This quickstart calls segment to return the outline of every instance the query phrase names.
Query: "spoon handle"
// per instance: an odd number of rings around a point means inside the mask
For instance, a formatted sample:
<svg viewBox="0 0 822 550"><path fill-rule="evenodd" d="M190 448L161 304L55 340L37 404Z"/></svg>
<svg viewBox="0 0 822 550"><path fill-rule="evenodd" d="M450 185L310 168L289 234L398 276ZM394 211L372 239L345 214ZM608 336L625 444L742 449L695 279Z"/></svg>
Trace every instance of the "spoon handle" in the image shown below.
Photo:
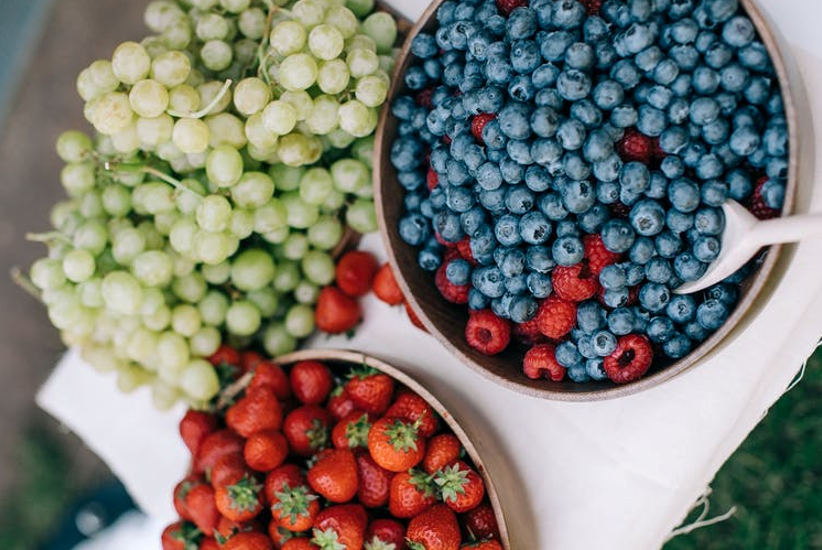
<svg viewBox="0 0 822 550"><path fill-rule="evenodd" d="M745 240L749 239L759 245L763 246L775 244L792 243L811 238L822 236L822 214L806 214L786 217L763 221L756 224L748 235L745 235Z"/></svg>

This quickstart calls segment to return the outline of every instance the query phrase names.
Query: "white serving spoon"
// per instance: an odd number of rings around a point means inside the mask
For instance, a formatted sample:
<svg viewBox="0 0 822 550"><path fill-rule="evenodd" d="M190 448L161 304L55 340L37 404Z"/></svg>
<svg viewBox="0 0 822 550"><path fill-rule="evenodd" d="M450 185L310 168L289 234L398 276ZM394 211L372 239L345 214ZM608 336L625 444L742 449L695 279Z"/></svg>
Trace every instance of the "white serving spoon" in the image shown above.
<svg viewBox="0 0 822 550"><path fill-rule="evenodd" d="M686 283L674 290L675 294L688 294L702 290L720 282L734 273L746 263L763 247L776 244L793 243L806 238L822 235L822 214L808 214L765 220L759 220L740 204L729 199L723 206L725 221L725 228L721 238L722 247L718 258L712 262L703 276L698 280Z"/></svg>

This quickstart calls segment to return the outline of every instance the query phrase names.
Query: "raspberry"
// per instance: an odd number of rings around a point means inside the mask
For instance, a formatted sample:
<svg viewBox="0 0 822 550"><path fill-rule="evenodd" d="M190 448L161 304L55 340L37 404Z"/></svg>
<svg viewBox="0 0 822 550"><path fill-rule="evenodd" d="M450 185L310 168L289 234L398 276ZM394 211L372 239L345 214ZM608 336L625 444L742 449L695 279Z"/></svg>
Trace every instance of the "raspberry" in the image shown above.
<svg viewBox="0 0 822 550"><path fill-rule="evenodd" d="M447 267L450 262L443 262L436 272L435 283L440 293L447 301L458 304L467 304L470 285L455 285L449 281L446 275L446 271Z"/></svg>
<svg viewBox="0 0 822 550"><path fill-rule="evenodd" d="M515 9L519 7L523 7L528 5L528 0L496 0L497 6L499 10L503 15L508 16Z"/></svg>
<svg viewBox="0 0 822 550"><path fill-rule="evenodd" d="M538 317L536 316L532 319L524 323L518 323L513 326L513 334L516 340L524 344L533 346L534 345L544 342L545 336L540 332Z"/></svg>
<svg viewBox="0 0 822 550"><path fill-rule="evenodd" d="M540 332L546 336L553 339L558 339L569 333L574 327L576 323L576 304L562 299L556 296L551 296L543 301L537 315L537 320Z"/></svg>
<svg viewBox="0 0 822 550"><path fill-rule="evenodd" d="M458 242L456 247L459 253L462 258L470 263L474 266L478 265L478 263L473 256L470 245L470 240L468 237L464 237L463 239Z"/></svg>
<svg viewBox="0 0 822 550"><path fill-rule="evenodd" d="M435 230L434 234L435 238L439 244L448 248L456 247L456 243L448 241L437 232Z"/></svg>
<svg viewBox="0 0 822 550"><path fill-rule="evenodd" d="M416 101L418 105L427 109L431 109L433 105L432 102L433 88L428 88L419 92L416 97Z"/></svg>
<svg viewBox="0 0 822 550"><path fill-rule="evenodd" d="M592 274L598 277L600 273L606 266L614 264L620 260L621 256L608 250L605 246L600 235L588 235L583 237L584 255L588 262L588 266Z"/></svg>
<svg viewBox="0 0 822 550"><path fill-rule="evenodd" d="M581 263L570 267L558 266L553 270L552 277L552 283L554 291L560 298L573 302L581 302L595 296L600 286L598 279L587 265Z"/></svg>
<svg viewBox="0 0 822 550"><path fill-rule="evenodd" d="M473 118L471 125L471 131L476 140L483 144L482 132L485 126L492 120L496 118L495 114L484 113L480 113Z"/></svg>
<svg viewBox="0 0 822 550"><path fill-rule="evenodd" d="M439 181L439 177L437 173L432 169L434 168L429 168L427 175L427 186L430 192L437 187Z"/></svg>
<svg viewBox="0 0 822 550"><path fill-rule="evenodd" d="M413 310L408 302L405 302L404 305L407 315L412 324L419 329L425 332L428 332L427 328L423 324L417 315Z"/></svg>
<svg viewBox="0 0 822 550"><path fill-rule="evenodd" d="M765 203L761 193L762 188L769 180L768 176L763 176L758 181L755 189L750 201L749 209L756 218L763 220L771 219L779 217L779 211L768 206Z"/></svg>
<svg viewBox="0 0 822 550"><path fill-rule="evenodd" d="M620 338L615 351L609 356L604 359L604 367L609 379L618 384L624 384L638 379L647 372L652 363L654 353L650 342L645 336L630 334Z"/></svg>
<svg viewBox="0 0 822 550"><path fill-rule="evenodd" d="M667 153L661 149L659 136L651 139L651 155L654 160L658 161L662 161L667 157Z"/></svg>
<svg viewBox="0 0 822 550"><path fill-rule="evenodd" d="M465 331L466 340L471 347L486 355L495 355L505 350L510 343L511 327L509 322L496 316L490 309L473 312L470 316Z"/></svg>
<svg viewBox="0 0 822 550"><path fill-rule="evenodd" d="M599 15L601 7L605 0L581 0L581 2L585 7L589 15Z"/></svg>
<svg viewBox="0 0 822 550"><path fill-rule="evenodd" d="M619 201L617 201L612 204L608 206L613 216L615 217L624 219L628 217L631 209L626 205Z"/></svg>
<svg viewBox="0 0 822 550"><path fill-rule="evenodd" d="M528 378L536 380L543 377L547 377L556 382L562 381L565 376L566 369L557 362L555 355L555 347L551 344L541 344L533 347L527 352L523 360L523 372Z"/></svg>
<svg viewBox="0 0 822 550"><path fill-rule="evenodd" d="M617 152L624 162L629 162L636 161L645 164L649 164L651 159L652 145L650 138L642 134L634 128L626 129L624 136L616 144L616 148Z"/></svg>

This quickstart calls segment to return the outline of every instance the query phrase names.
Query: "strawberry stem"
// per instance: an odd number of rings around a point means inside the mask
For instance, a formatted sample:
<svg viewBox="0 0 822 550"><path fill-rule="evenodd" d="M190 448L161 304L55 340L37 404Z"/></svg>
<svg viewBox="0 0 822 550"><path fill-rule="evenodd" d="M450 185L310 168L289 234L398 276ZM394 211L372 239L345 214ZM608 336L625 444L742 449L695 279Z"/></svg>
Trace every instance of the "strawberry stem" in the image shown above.
<svg viewBox="0 0 822 550"><path fill-rule="evenodd" d="M407 452L417 450L418 431L422 417L412 424L409 424L398 419L394 424L386 428L385 433L391 443L396 451Z"/></svg>
<svg viewBox="0 0 822 550"><path fill-rule="evenodd" d="M231 502L231 507L240 512L254 510L260 503L259 496L262 486L247 474L243 478L233 485L228 486L227 489Z"/></svg>

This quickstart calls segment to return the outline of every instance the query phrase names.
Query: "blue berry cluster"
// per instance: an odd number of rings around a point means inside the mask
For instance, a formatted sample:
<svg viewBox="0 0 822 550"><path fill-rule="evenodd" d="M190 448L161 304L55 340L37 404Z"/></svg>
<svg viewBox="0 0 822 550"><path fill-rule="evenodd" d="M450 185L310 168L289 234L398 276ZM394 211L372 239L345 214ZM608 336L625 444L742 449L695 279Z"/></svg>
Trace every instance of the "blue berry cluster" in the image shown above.
<svg viewBox="0 0 822 550"><path fill-rule="evenodd" d="M539 301L552 294L551 273L555 266L574 266L584 260L583 236L598 233L609 251L622 254L622 261L601 271L602 294L579 305L577 327L557 349L557 358L574 380L603 379L601 356L615 346L617 336L634 333L647 335L659 355L680 359L724 323L738 302L742 273L698 296L676 296L671 291L683 282L699 279L718 254L724 223L721 207L727 198L781 210L788 173L788 129L779 83L767 51L737 0L605 0L597 14L588 13L588 3L575 0L534 0L505 14L494 0L448 0L438 8L436 33L416 35L410 47L416 59L403 77L408 93L393 100L392 113L400 123L390 156L405 197L405 214L398 227L403 241L419 249L419 263L423 270L436 271L444 261L443 241L455 243L467 238L476 266L466 261L452 262L445 273L452 285L470 284L469 308L490 308L500 317L524 324L536 315ZM656 144L657 155L640 161L621 150L631 133ZM426 183L434 174L438 183L431 191ZM638 293L638 304L630 303L631 289Z"/></svg>

